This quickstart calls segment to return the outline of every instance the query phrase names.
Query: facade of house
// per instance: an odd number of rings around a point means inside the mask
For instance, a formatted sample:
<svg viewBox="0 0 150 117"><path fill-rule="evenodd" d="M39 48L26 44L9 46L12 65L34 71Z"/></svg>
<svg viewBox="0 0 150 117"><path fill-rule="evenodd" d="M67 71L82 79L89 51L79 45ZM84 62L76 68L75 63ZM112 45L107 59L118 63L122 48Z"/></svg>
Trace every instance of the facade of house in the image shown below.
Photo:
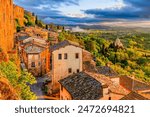
<svg viewBox="0 0 150 117"><path fill-rule="evenodd" d="M63 100L98 100L102 98L103 96L103 87L101 83L94 78L83 72L79 72L81 73L77 73L69 76L63 79L62 79L59 81L60 85L60 99Z"/></svg>
<svg viewBox="0 0 150 117"><path fill-rule="evenodd" d="M59 89L59 82L58 82L59 80L64 78L75 73L81 72L82 70L82 49L79 45L79 44L69 41L65 40L65 41L59 43L55 45L50 48L51 52L51 63L52 79L53 89L56 90L54 89Z"/></svg>
<svg viewBox="0 0 150 117"><path fill-rule="evenodd" d="M14 30L13 9L13 0L0 0L0 48L4 51L2 52L8 53L6 52L11 51L14 46L14 37L13 39L14 35L13 37Z"/></svg>
<svg viewBox="0 0 150 117"><path fill-rule="evenodd" d="M14 19L16 23L17 21L22 28L24 25L24 8L20 7L21 6L14 5L13 8L14 6L14 12L13 10L14 15Z"/></svg>
<svg viewBox="0 0 150 117"><path fill-rule="evenodd" d="M50 70L50 59L49 44L46 40L30 37L28 38L21 38L18 40L19 46L20 55L22 55L21 60L25 65L29 72L33 74L35 76L41 76L49 72Z"/></svg>

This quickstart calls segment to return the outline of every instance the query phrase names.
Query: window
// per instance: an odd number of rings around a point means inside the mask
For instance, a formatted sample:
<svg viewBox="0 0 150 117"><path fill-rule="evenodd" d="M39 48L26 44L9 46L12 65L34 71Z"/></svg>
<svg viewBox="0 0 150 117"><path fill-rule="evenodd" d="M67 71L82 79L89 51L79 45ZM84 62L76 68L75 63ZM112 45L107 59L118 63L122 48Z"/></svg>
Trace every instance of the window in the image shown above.
<svg viewBox="0 0 150 117"><path fill-rule="evenodd" d="M31 67L35 67L35 62L32 62L31 65Z"/></svg>
<svg viewBox="0 0 150 117"><path fill-rule="evenodd" d="M39 61L38 63L39 67L41 64Z"/></svg>
<svg viewBox="0 0 150 117"><path fill-rule="evenodd" d="M68 70L68 73L72 73L72 69L70 67Z"/></svg>
<svg viewBox="0 0 150 117"><path fill-rule="evenodd" d="M76 59L80 58L79 57L79 53L76 53L75 56Z"/></svg>
<svg viewBox="0 0 150 117"><path fill-rule="evenodd" d="M62 54L59 54L58 57L59 60L63 59L62 58Z"/></svg>
<svg viewBox="0 0 150 117"><path fill-rule="evenodd" d="M68 54L66 52L64 55L64 59L68 59Z"/></svg>
<svg viewBox="0 0 150 117"><path fill-rule="evenodd" d="M81 70L77 69L77 73L81 72L79 71Z"/></svg>

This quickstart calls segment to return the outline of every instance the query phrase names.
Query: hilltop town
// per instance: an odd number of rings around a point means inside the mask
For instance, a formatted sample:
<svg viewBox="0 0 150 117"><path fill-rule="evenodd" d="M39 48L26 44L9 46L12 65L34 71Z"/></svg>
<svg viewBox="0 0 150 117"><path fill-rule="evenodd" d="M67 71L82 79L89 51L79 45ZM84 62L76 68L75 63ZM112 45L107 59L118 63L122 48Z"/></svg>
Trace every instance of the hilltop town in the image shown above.
<svg viewBox="0 0 150 117"><path fill-rule="evenodd" d="M102 55L96 55L98 52L92 41L87 39L88 40L86 46L83 42L81 38L78 40L75 38L86 34L71 33L62 26L51 25L45 24L40 20L36 14L26 10L20 6L14 5L12 0L2 0L0 4L0 99L21 99L28 100L37 99L60 100L146 100L150 99L150 84L139 79L137 79L135 74L130 74L126 73L126 75L119 74L118 72L121 68L117 71L112 68L112 64L116 64L118 60L115 54L112 59L113 63L108 61L102 64L102 60L97 57ZM113 49L116 54L119 51L126 51L124 45L119 38L116 38L110 46L112 51ZM108 52L107 41L104 40L102 41L107 44L100 45L102 54L107 56L109 56ZM90 50L96 51L95 53ZM69 36L66 38L65 36ZM145 55L146 57L149 55Z"/></svg>

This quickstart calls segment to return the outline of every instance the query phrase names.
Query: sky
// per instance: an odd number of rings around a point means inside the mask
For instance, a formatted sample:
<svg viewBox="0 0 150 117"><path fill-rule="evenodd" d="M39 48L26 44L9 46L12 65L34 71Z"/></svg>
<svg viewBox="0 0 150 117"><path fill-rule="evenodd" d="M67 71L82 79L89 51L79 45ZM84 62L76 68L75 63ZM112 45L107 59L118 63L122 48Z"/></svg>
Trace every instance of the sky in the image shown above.
<svg viewBox="0 0 150 117"><path fill-rule="evenodd" d="M67 24L78 25L82 24L87 25L98 25L113 26L134 27L150 27L150 0L14 0L14 3L25 8L25 9L35 13L36 14L46 23L64 24L69 25Z"/></svg>

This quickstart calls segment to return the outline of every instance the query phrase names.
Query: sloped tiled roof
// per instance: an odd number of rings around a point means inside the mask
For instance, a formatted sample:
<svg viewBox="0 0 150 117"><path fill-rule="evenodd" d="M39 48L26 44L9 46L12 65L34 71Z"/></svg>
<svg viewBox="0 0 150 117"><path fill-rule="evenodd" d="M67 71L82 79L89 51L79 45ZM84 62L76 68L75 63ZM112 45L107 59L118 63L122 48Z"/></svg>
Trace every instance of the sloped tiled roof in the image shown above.
<svg viewBox="0 0 150 117"><path fill-rule="evenodd" d="M99 99L103 96L102 91L102 84L98 81L92 77L87 74L83 72L79 72L81 73L74 74L66 78L59 81L62 86L69 92L74 100L95 100Z"/></svg>
<svg viewBox="0 0 150 117"><path fill-rule="evenodd" d="M121 100L147 100L149 99L135 92L130 92L129 94L120 99Z"/></svg>
<svg viewBox="0 0 150 117"><path fill-rule="evenodd" d="M28 36L19 36L18 40L24 40L30 37Z"/></svg>
<svg viewBox="0 0 150 117"><path fill-rule="evenodd" d="M45 50L45 48L35 45L29 45L31 46L27 46L25 49L26 52L31 54L34 53L40 53Z"/></svg>
<svg viewBox="0 0 150 117"><path fill-rule="evenodd" d="M121 86L117 84L113 84L113 83L110 78L111 77L108 77L104 75L97 73L91 72L87 72L86 70L86 73L93 77L97 80L103 84L104 84L108 85L109 89L112 93L124 95L126 95L130 92L129 91L125 89Z"/></svg>
<svg viewBox="0 0 150 117"><path fill-rule="evenodd" d="M98 73L102 74L111 78L118 77L119 76L117 72L116 72L111 68L107 66L100 66L102 67L97 67Z"/></svg>
<svg viewBox="0 0 150 117"><path fill-rule="evenodd" d="M78 43L67 40L60 42L59 43L52 46L50 48L51 51L54 51L69 45L71 45L82 48L83 47L78 44Z"/></svg>

